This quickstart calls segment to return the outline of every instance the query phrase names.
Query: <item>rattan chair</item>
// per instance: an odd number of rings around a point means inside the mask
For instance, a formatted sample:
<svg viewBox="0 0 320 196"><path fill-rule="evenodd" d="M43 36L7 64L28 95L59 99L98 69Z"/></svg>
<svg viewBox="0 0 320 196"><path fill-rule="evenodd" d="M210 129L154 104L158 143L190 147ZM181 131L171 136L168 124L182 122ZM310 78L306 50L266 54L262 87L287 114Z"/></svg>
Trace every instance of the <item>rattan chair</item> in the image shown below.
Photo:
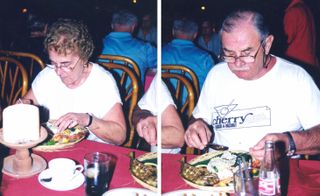
<svg viewBox="0 0 320 196"><path fill-rule="evenodd" d="M23 65L28 74L29 82L30 83L29 86L30 86L32 81L38 73L40 71L45 68L46 64L36 55L31 53L21 52L4 50L0 50L0 56L4 56L13 58L23 63Z"/></svg>
<svg viewBox="0 0 320 196"><path fill-rule="evenodd" d="M167 85L174 99L184 125L186 125L192 114L193 110L195 106L195 93L192 85L186 77L182 75L175 73L173 73L163 72L161 77ZM197 154L200 152L196 152L194 148L186 147L186 149L185 150L187 154ZM187 97L184 101L181 96L184 88L187 92ZM176 83L176 85L172 85L172 81Z"/></svg>
<svg viewBox="0 0 320 196"><path fill-rule="evenodd" d="M0 57L0 79L1 89L0 104L2 109L3 109L8 106L14 104L19 98L24 96L27 93L28 89L28 77L27 73L22 64L18 61L12 58L8 57ZM0 120L2 123L2 116L0 116Z"/></svg>
<svg viewBox="0 0 320 196"><path fill-rule="evenodd" d="M162 73L162 77L172 94L174 99L175 99L177 106L181 115L185 115L188 118L190 118L195 105L195 94L192 85L186 77L175 73ZM182 93L183 89L187 89L187 98L182 103ZM171 85L173 81L177 85Z"/></svg>
<svg viewBox="0 0 320 196"><path fill-rule="evenodd" d="M123 109L129 125L129 131L127 139L123 146L128 147L135 147L137 135L135 133L134 127L132 121L132 117L134 108L136 105L138 100L139 90L138 80L136 75L132 69L128 67L113 63L102 62L98 62L114 75L116 82L117 80L119 90L122 98L123 104Z"/></svg>
<svg viewBox="0 0 320 196"><path fill-rule="evenodd" d="M173 73L177 74L177 73L185 76L190 79L192 85L195 91L195 99L197 99L198 98L200 93L199 88L199 82L197 77L193 70L183 65L165 64L164 63L161 67L162 72L166 72Z"/></svg>
<svg viewBox="0 0 320 196"><path fill-rule="evenodd" d="M112 63L124 65L133 69L138 77L141 77L141 73L139 68L136 62L134 62L131 58L123 56L115 55L108 55L102 54L97 57L97 61L100 62L104 62L106 61Z"/></svg>

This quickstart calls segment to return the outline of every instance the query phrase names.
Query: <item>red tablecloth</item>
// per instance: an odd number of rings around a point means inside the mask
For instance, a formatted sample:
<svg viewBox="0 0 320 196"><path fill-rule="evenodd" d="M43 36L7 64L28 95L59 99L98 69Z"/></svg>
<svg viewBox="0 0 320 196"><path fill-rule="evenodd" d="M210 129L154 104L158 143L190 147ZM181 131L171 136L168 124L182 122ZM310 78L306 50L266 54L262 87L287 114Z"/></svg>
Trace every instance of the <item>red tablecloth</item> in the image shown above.
<svg viewBox="0 0 320 196"><path fill-rule="evenodd" d="M130 151L136 151L136 156L138 156L145 153L145 152L122 147L104 144L87 140L85 140L73 146L74 147L57 152L33 152L44 158L47 162L54 158L63 157L70 158L83 165L83 159L85 154L91 152L95 152L97 151L111 153L115 155L117 159L115 170L111 181L109 190L111 189L125 187L138 187L143 188L139 184L135 182L130 173L129 168L130 158L127 156ZM65 196L72 195L85 195L85 190L83 185L76 189L68 191L56 191L48 189L42 186L38 181L38 174L28 178L21 179L17 179L3 174L2 179L1 190L2 196L33 196L42 195L46 196L55 195L53 196L61 195Z"/></svg>
<svg viewBox="0 0 320 196"><path fill-rule="evenodd" d="M300 195L315 196L319 196L320 194L320 161L298 160L291 160L290 162L290 166L288 182L288 195L291 196Z"/></svg>
<svg viewBox="0 0 320 196"><path fill-rule="evenodd" d="M281 180L285 182L282 183L283 188L288 191L288 196L302 195L305 196L320 196L320 161L302 160L291 159L287 164L288 165L282 164L281 172L286 172L281 176ZM179 174L180 165L180 161L183 155L177 154L162 154L162 193L185 189L189 189L193 187L186 184L182 179ZM187 162L196 156L195 155L187 155Z"/></svg>
<svg viewBox="0 0 320 196"><path fill-rule="evenodd" d="M184 189L188 189L192 188L192 187L186 184L184 180L180 177L179 173L180 167L180 161L183 155L179 154L162 154L162 193L164 193L172 191ZM196 155L187 155L187 161L192 159Z"/></svg>

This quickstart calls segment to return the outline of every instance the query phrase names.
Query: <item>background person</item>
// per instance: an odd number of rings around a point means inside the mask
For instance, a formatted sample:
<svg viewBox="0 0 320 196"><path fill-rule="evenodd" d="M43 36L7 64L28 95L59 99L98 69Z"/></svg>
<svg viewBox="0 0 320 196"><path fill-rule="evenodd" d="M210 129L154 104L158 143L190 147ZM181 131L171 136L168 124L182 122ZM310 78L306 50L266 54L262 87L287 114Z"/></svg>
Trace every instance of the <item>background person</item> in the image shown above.
<svg viewBox="0 0 320 196"><path fill-rule="evenodd" d="M113 14L112 18L112 22L111 26L114 32L109 33L103 40L103 47L102 54L114 55L118 55L128 57L135 61L139 67L141 72L141 81L144 82L145 71L149 68L155 68L157 64L157 55L156 48L151 45L150 43L146 43L133 37L132 34L136 28L138 19L134 14L128 11L123 10Z"/></svg>
<svg viewBox="0 0 320 196"><path fill-rule="evenodd" d="M221 53L221 40L217 29L210 20L203 20L201 24L201 33L197 40L199 47L207 51L209 51L217 63L218 61L218 57Z"/></svg>
<svg viewBox="0 0 320 196"><path fill-rule="evenodd" d="M209 53L203 50L196 46L193 42L197 36L198 29L198 25L194 21L185 19L176 19L173 25L172 32L174 39L162 48L162 64L168 64L183 65L191 69L196 75L199 81L200 90L209 71L215 63Z"/></svg>
<svg viewBox="0 0 320 196"><path fill-rule="evenodd" d="M137 38L141 38L140 39L150 43L155 46L157 45L157 30L156 26L154 26L153 22L153 18L151 13L148 13L143 15L140 28L138 29Z"/></svg>
<svg viewBox="0 0 320 196"><path fill-rule="evenodd" d="M306 64L310 66L316 67L319 72L319 67L318 60L316 54L316 29L313 15L309 7L305 4L303 0L282 0L288 3L286 10L285 8L284 22L283 22L285 34L287 35L287 42L288 46L285 52L286 56L291 59L297 61L295 62Z"/></svg>

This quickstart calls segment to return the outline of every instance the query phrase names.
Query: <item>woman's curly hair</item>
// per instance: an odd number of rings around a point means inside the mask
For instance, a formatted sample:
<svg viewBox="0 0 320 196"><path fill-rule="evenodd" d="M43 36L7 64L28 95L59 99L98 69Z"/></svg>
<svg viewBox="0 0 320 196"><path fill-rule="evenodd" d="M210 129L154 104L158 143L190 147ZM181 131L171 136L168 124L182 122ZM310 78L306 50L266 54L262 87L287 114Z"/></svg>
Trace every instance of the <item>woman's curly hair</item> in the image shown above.
<svg viewBox="0 0 320 196"><path fill-rule="evenodd" d="M90 34L86 25L79 21L74 20L70 19L60 19L51 25L44 41L44 46L47 51L53 50L59 54L63 54L66 55L75 52L79 54L80 58L84 60L88 60L91 56L94 50L94 46L92 38Z"/></svg>

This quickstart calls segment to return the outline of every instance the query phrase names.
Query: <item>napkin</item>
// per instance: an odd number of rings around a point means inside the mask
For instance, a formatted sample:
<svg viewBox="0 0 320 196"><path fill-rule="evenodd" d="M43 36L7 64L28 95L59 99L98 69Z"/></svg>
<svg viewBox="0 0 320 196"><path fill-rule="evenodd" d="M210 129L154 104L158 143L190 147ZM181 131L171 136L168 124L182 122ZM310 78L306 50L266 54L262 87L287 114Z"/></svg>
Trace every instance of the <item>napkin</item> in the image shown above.
<svg viewBox="0 0 320 196"><path fill-rule="evenodd" d="M319 196L320 194L320 161L302 160L290 160L290 165L288 186L288 190L287 195L289 196L298 195Z"/></svg>

